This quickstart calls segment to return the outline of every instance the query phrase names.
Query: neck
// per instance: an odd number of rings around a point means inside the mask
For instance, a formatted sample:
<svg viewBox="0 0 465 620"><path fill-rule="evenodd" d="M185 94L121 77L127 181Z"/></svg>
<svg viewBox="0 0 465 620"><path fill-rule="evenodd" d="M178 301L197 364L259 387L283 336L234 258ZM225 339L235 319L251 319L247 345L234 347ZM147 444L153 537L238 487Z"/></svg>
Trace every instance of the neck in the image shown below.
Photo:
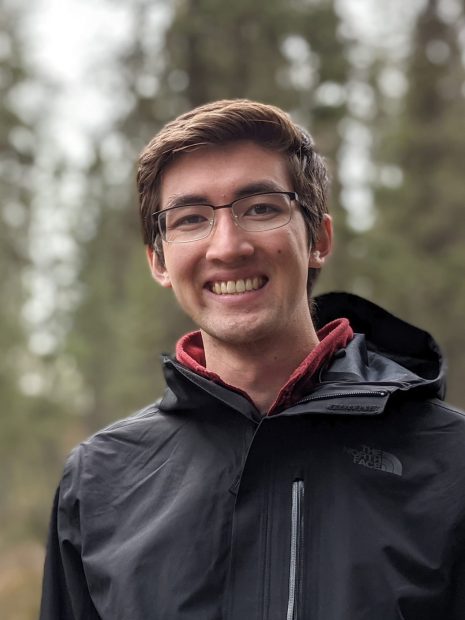
<svg viewBox="0 0 465 620"><path fill-rule="evenodd" d="M227 343L218 341L202 331L205 354L206 368L216 373L226 383L240 389L248 394L262 413L267 412L275 400L281 388L286 382L292 373L319 342L312 323L307 330L291 336L287 334L284 343L277 338L270 342Z"/></svg>

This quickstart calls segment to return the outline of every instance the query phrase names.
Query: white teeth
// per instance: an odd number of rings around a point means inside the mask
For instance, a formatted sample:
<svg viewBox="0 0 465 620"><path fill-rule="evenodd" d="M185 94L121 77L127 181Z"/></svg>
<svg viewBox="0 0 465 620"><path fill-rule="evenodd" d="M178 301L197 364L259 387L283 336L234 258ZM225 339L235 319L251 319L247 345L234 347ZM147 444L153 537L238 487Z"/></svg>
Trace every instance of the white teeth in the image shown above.
<svg viewBox="0 0 465 620"><path fill-rule="evenodd" d="M218 295L227 294L240 294L247 291L256 290L262 287L265 283L265 279L261 277L255 277L253 278L240 279L235 281L230 280L228 281L214 282L211 286L211 291Z"/></svg>

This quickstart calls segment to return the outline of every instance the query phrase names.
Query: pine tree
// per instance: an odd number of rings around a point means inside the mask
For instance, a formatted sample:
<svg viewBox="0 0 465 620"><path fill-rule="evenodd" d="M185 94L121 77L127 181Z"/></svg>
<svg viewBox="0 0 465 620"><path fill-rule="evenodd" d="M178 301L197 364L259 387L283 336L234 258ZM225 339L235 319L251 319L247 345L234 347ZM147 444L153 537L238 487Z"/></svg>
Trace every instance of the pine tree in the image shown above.
<svg viewBox="0 0 465 620"><path fill-rule="evenodd" d="M34 86L34 80L24 61L24 51L19 29L23 6L9 3L2 7L0 18L0 277L1 294L0 315L0 391L2 405L0 443L0 582L0 606L3 618L32 618L37 616L42 564L42 556L38 541L44 541L51 496L47 490L51 480L56 480L58 465L62 458L55 435L59 427L56 404L43 392L39 394L43 379L41 363L29 348L29 332L23 313L29 294L24 284L32 265L31 246L34 176L37 141L33 116L29 98Z"/></svg>
<svg viewBox="0 0 465 620"><path fill-rule="evenodd" d="M459 41L459 26L464 17L463 12L453 20L444 18L440 0L429 0L419 15L413 38L413 47L406 70L409 86L400 116L392 118L390 124L380 132L378 157L385 163L394 164L401 170L402 182L396 187L379 187L376 195L378 212L377 223L369 242L366 269L372 282L374 298L388 306L403 317L431 331L443 345L450 363L450 399L464 406L465 394L462 380L465 339L462 322L465 311L465 288L463 282L463 267L465 263L463 212L463 159L465 152L465 111L463 87L465 73Z"/></svg>
<svg viewBox="0 0 465 620"><path fill-rule="evenodd" d="M21 276L28 264L27 239L30 214L30 192L28 183L33 146L32 133L26 122L16 112L14 98L15 89L25 77L18 44L15 34L16 14L4 12L0 16L0 30L4 33L2 37L2 54L0 58L0 140L0 193L2 197L0 209L1 216L0 237L0 276L2 302L0 306L0 349L2 353L0 365L0 390L3 405L1 443L2 466L0 470L0 485L2 489L2 501L0 505L0 516L4 517L11 507L10 500L14 491L10 481L15 467L14 458L19 435L26 425L28 400L23 394L19 386L22 371L21 363L27 344L27 339L20 313L25 297Z"/></svg>

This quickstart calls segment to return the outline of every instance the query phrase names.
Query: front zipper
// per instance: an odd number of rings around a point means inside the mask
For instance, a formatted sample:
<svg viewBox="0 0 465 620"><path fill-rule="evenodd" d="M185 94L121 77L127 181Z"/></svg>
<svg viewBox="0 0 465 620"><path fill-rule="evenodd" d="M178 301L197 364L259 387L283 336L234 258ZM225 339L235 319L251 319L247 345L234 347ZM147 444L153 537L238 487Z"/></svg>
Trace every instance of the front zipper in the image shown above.
<svg viewBox="0 0 465 620"><path fill-rule="evenodd" d="M306 403L311 401L324 400L336 398L349 397L385 397L388 393L387 391L383 391L370 391L368 392L356 391L341 393L334 393L319 395L314 395L306 397L298 401L295 405Z"/></svg>
<svg viewBox="0 0 465 620"><path fill-rule="evenodd" d="M287 620L298 620L299 615L298 613L300 594L300 584L301 580L304 533L304 480L295 480L292 485L291 527L290 555L289 578L289 593L287 613Z"/></svg>

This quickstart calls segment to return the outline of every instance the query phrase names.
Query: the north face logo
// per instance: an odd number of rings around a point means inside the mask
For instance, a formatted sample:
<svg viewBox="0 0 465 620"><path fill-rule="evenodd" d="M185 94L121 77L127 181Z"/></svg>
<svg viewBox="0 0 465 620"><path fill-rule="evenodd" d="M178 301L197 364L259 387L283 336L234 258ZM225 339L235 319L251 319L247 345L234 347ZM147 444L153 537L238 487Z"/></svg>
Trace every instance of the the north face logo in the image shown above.
<svg viewBox="0 0 465 620"><path fill-rule="evenodd" d="M402 464L396 456L390 453L364 445L362 445L358 448L352 448L345 446L343 450L351 456L354 464L361 465L373 469L379 470L401 476L402 474Z"/></svg>

